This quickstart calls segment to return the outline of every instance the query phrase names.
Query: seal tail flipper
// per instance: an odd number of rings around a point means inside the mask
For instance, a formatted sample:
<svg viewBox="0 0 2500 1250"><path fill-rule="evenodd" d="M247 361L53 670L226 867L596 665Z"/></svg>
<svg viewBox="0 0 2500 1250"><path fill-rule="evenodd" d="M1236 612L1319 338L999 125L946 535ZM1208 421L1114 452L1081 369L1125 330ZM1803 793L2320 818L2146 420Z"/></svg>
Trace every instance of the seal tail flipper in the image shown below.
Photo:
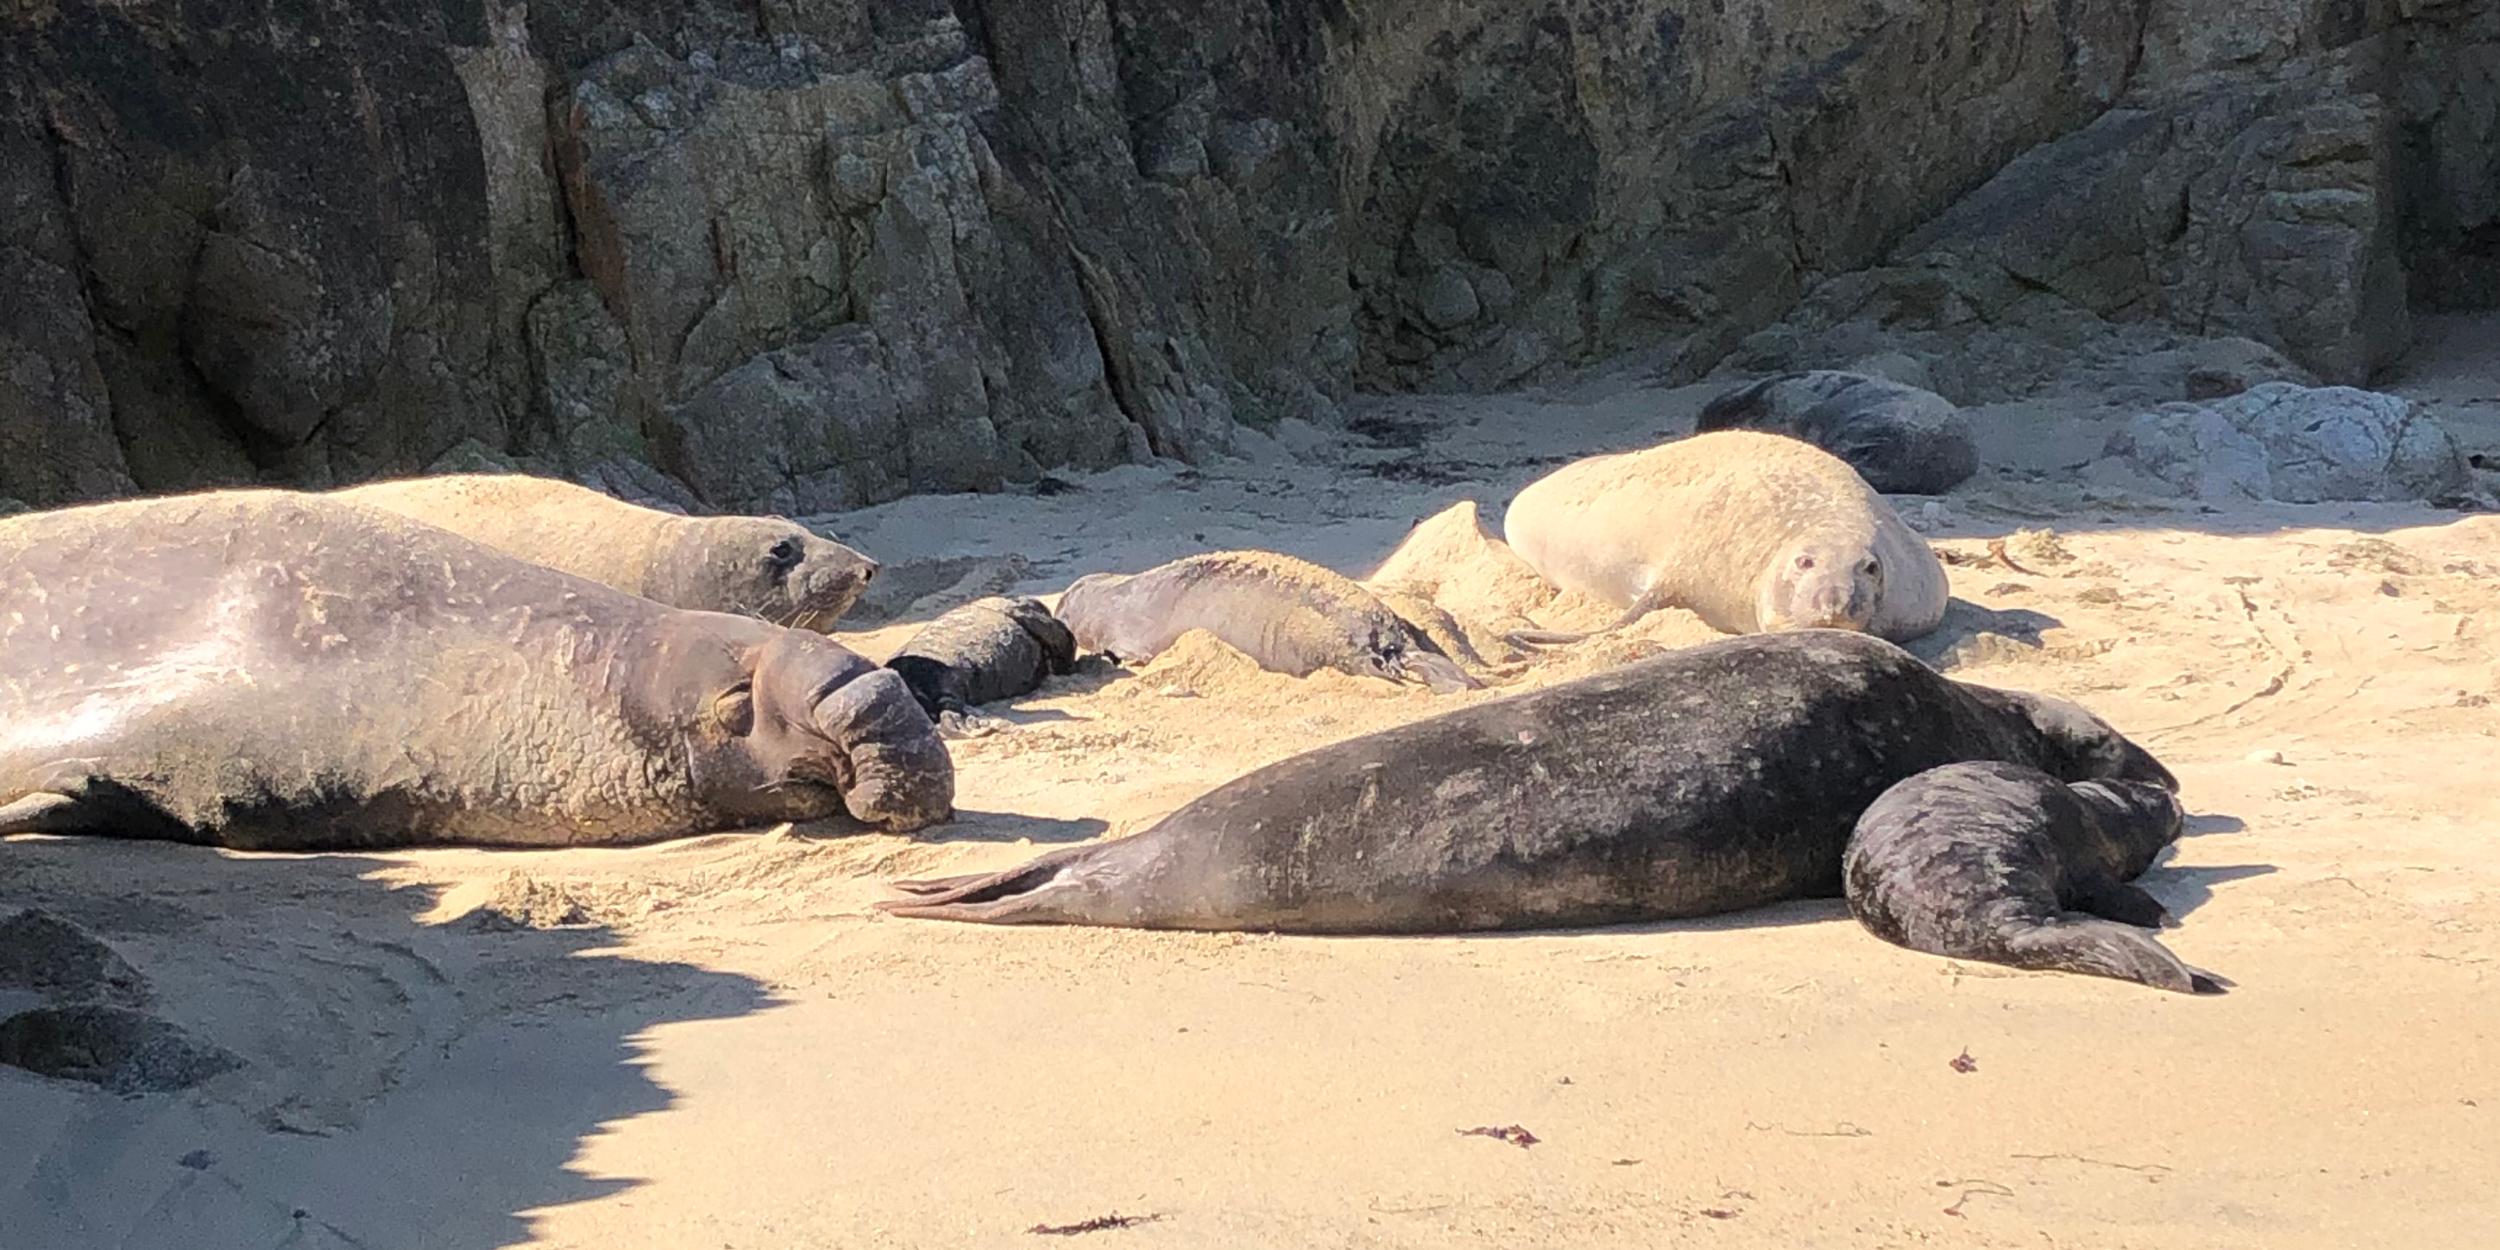
<svg viewBox="0 0 2500 1250"><path fill-rule="evenodd" d="M913 897L877 901L873 906L879 911L906 917L989 923L1063 923L1081 920L1076 914L1051 904L1054 897L1076 888L1084 877L1082 863L1096 856L1102 848L1088 845L1051 852L1024 865L1004 871L928 880L897 881L893 887Z"/></svg>
<svg viewBox="0 0 2500 1250"><path fill-rule="evenodd" d="M2214 974L2188 965L2143 930L2111 920L2065 913L2006 935L2001 958L1977 952L1936 952L1946 954L1963 954L2025 968L2065 971L2110 977L2181 993L2220 994L2230 982Z"/></svg>

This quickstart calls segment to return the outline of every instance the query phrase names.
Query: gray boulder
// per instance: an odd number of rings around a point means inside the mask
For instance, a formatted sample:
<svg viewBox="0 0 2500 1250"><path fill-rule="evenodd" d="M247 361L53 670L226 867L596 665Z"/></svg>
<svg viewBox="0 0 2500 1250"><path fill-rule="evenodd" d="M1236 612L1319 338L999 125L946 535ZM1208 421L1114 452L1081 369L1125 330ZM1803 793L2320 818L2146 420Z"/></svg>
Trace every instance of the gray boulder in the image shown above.
<svg viewBox="0 0 2500 1250"><path fill-rule="evenodd" d="M2451 500L2471 492L2468 463L2446 428L2401 397L2346 387L2312 388L2272 381L2209 403L2175 403L2137 416L2111 435L2093 475L2106 481L2133 472L2202 501L2272 500L2285 502Z"/></svg>
<svg viewBox="0 0 2500 1250"><path fill-rule="evenodd" d="M1957 406L1936 393L1881 377L1832 369L1779 374L1727 392L1709 401L1698 418L1697 431L1744 428L1782 434L1818 445L1851 464L1876 490L1887 493L1942 494L1967 479L1977 470L1978 458L1972 428Z"/></svg>

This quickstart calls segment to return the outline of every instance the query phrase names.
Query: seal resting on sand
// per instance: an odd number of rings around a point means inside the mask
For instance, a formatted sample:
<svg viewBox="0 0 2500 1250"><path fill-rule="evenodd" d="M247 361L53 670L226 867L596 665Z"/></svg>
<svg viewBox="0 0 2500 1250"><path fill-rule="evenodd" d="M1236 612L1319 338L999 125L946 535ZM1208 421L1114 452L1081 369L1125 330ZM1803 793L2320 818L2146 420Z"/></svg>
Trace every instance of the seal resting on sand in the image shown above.
<svg viewBox="0 0 2500 1250"><path fill-rule="evenodd" d="M540 846L627 842L849 814L900 833L949 818L955 781L947 751L901 679L820 635L732 615L680 610L508 556L443 530L318 493L232 491L95 505L0 520L0 831L166 838L254 849L308 849L450 843Z"/></svg>
<svg viewBox="0 0 2500 1250"><path fill-rule="evenodd" d="M1106 653L1125 665L1149 661L1191 629L1204 629L1269 670L1302 677L1323 668L1393 681L1420 681L1441 692L1477 688L1483 684L1444 654L1428 637L1351 579L1309 562L1270 552L1236 551L1193 555L1134 575L1090 574L1072 583L1057 602L1057 616L1071 628L1081 653Z"/></svg>
<svg viewBox="0 0 2500 1250"><path fill-rule="evenodd" d="M1850 911L1873 933L1891 943L1924 952L2025 968L2076 972L2117 978L2184 993L2222 991L2214 975L2186 965L2145 931L2168 921L2165 907L2131 882L2180 834L2184 815L2175 794L2163 786L2113 779L2066 783L2036 768L2005 762L1968 762L1937 767L1894 784L1860 816L1844 857L1844 887Z"/></svg>
<svg viewBox="0 0 2500 1250"><path fill-rule="evenodd" d="M1721 632L1746 634L1803 628L1842 628L1903 642L1934 630L1947 610L1948 582L1940 559L1847 463L1811 444L1779 435L1727 429L1643 450L1593 457L1563 466L1521 490L1503 521L1508 545L1552 585L1625 610L1609 628L1619 628L1661 607L1687 607ZM1569 642L1587 635L1520 630L1512 637L1523 642Z"/></svg>
<svg viewBox="0 0 2500 1250"><path fill-rule="evenodd" d="M2026 763L2064 779L2110 778L2176 785L2154 757L2081 708L2061 700L1952 682L1894 645L1857 632L1813 630L1721 640L1315 749L1227 782L1132 837L1057 851L1007 871L897 886L920 897L878 903L898 915L987 922L1325 933L1411 933L1597 924L1698 916L1842 892L1842 854L1857 818L1889 785L1943 763L1992 759Z"/></svg>
<svg viewBox="0 0 2500 1250"><path fill-rule="evenodd" d="M554 568L671 606L753 616L771 623L823 632L850 609L881 567L870 557L780 517L685 516L636 505L567 481L519 474L480 473L421 477L367 484L332 492L337 498L400 514L456 533L530 563Z"/></svg>
<svg viewBox="0 0 2500 1250"><path fill-rule="evenodd" d="M1049 677L1073 672L1077 647L1070 629L1036 598L991 596L960 606L938 617L907 641L885 665L903 677L914 697L946 737L966 737L993 732L1006 722L977 711L976 705L1029 693Z"/></svg>
<svg viewBox="0 0 2500 1250"><path fill-rule="evenodd" d="M1697 432L1741 428L1786 435L1812 443L1847 462L1878 492L1941 494L1971 477L1978 469L1977 445L1969 421L1955 404L1934 392L1868 374L1831 370L1812 370L1775 375L1734 389L1711 400L1698 415Z"/></svg>

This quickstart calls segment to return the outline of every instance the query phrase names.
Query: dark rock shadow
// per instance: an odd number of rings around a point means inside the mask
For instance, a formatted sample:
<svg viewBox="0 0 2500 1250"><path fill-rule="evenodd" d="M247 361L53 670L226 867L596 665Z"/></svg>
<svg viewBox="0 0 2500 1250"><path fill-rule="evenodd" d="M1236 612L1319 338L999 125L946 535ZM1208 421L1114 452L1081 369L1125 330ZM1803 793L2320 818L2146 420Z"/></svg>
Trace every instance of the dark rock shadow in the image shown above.
<svg viewBox="0 0 2500 1250"><path fill-rule="evenodd" d="M618 954L621 934L604 923L484 925L476 915L439 924L418 921L438 900L433 887L398 887L376 877L386 861L352 854L236 857L176 844L19 837L0 846L11 867L3 911L38 905L112 947L147 980L147 1014L238 1057L242 1064L177 1091L116 1096L87 1083L0 1067L0 1226L6 1246L501 1246L530 1239L528 1211L604 1198L637 1187L637 1179L592 1179L573 1162L602 1126L669 1109L675 1098L646 1072L641 1036L659 1025L745 1016L778 1004L753 978Z"/></svg>

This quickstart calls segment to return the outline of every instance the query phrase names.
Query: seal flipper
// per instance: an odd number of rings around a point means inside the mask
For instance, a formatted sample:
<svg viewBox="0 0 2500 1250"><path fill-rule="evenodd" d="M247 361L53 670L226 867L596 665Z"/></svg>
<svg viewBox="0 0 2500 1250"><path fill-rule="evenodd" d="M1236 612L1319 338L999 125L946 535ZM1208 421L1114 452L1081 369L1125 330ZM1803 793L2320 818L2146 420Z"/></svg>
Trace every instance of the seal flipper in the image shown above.
<svg viewBox="0 0 2500 1250"><path fill-rule="evenodd" d="M2009 932L1996 930L2002 941L2001 955L1979 950L1949 952L2030 969L2066 971L2105 976L2181 993L2216 994L2228 983L2215 975L2186 964L2155 939L2136 928L2115 921L2066 914Z"/></svg>
<svg viewBox="0 0 2500 1250"><path fill-rule="evenodd" d="M988 736L1011 727L1011 722L968 706L943 708L933 720L941 736L948 739L959 740Z"/></svg>
<svg viewBox="0 0 2500 1250"><path fill-rule="evenodd" d="M2171 917L2165 906L2143 889L2130 883L2111 882L2081 890L2073 904L2073 909L2109 920L2148 929L2159 929L2171 924Z"/></svg>
<svg viewBox="0 0 2500 1250"><path fill-rule="evenodd" d="M1668 597L1661 588L1654 586L1644 592L1612 622L1598 630L1582 632L1543 630L1524 630L1512 631L1504 635L1505 640L1516 646L1560 645L1579 642L1598 635L1617 631L1662 608L1669 606Z"/></svg>
<svg viewBox="0 0 2500 1250"><path fill-rule="evenodd" d="M1400 657L1400 675L1419 679L1437 694L1483 688L1483 682L1467 672L1455 661L1439 653L1411 650Z"/></svg>
<svg viewBox="0 0 2500 1250"><path fill-rule="evenodd" d="M1037 923L1139 925L1143 918L1132 893L1124 890L1139 869L1153 862L1159 843L1142 834L1109 842L1054 850L1021 866L994 873L894 883L895 888L915 897L876 901L875 909L899 916L998 924Z"/></svg>

